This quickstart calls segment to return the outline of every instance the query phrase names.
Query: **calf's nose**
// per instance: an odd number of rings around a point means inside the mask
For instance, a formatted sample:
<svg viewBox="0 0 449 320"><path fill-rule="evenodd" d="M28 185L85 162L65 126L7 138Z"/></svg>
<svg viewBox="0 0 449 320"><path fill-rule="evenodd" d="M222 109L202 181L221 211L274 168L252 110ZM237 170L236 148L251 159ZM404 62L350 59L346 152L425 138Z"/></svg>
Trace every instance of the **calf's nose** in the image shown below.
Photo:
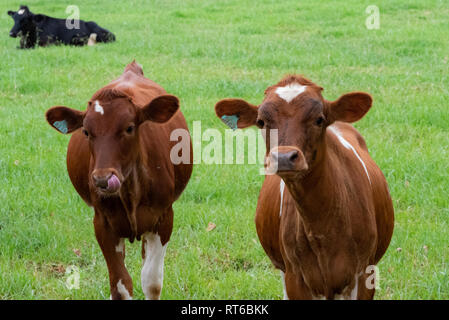
<svg viewBox="0 0 449 320"><path fill-rule="evenodd" d="M287 172L300 171L306 170L308 167L303 152L295 147L290 147L281 146L272 149L269 154L266 161L266 166L268 173L274 174L275 173Z"/></svg>
<svg viewBox="0 0 449 320"><path fill-rule="evenodd" d="M108 187L108 181L109 179L112 175L112 173L111 173L106 176L102 176L94 174L92 176L93 179L96 187L102 188L105 189Z"/></svg>
<svg viewBox="0 0 449 320"><path fill-rule="evenodd" d="M290 171L294 169L296 160L299 158L299 153L296 149L292 151L286 152L275 152L273 153L273 157L277 157L276 158L278 162L278 171Z"/></svg>
<svg viewBox="0 0 449 320"><path fill-rule="evenodd" d="M102 191L106 191L110 193L113 193L118 191L121 185L120 179L119 179L115 173L110 171L106 172L102 170L95 170L92 174L92 178L94 183L96 187L101 189Z"/></svg>

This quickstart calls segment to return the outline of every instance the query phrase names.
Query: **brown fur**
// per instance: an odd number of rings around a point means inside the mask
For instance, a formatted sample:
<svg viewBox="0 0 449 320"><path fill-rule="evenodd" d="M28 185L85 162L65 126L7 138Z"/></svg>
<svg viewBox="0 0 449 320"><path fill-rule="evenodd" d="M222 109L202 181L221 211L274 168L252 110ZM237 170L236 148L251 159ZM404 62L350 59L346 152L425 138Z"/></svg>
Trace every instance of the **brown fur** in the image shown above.
<svg viewBox="0 0 449 320"><path fill-rule="evenodd" d="M170 141L170 133L174 130L180 128L188 130L183 114L178 109L178 98L166 94L164 89L152 81L143 77L143 71L137 63L133 62L127 66L123 74L117 79L95 93L89 102L87 110L82 112L63 107L55 107L48 110L46 115L49 123L54 126L55 121L67 120L69 133L74 132L69 143L67 155L67 167L70 178L76 190L84 201L95 209L94 225L96 237L103 253L108 266L112 298L122 298L117 291L117 282L121 279L128 292L132 295L132 282L124 263L124 254L115 251L121 238L127 238L132 242L136 237L139 241L142 234L149 231L159 234L163 246L169 241L173 224L173 215L172 204L181 194L189 181L192 170L192 148L190 144L190 164L173 165L170 159L170 150L176 142ZM118 194L106 195L99 192L92 177L93 173L100 176L115 174L121 182ZM103 116L94 110L97 100L104 110ZM127 127L135 127L131 133L126 133Z"/></svg>
<svg viewBox="0 0 449 320"><path fill-rule="evenodd" d="M357 299L373 299L374 289L365 287L367 265L376 265L387 249L392 236L394 221L394 212L386 181L381 171L370 157L364 139L350 123L359 120L371 108L372 98L368 94L357 92L349 93L332 102L324 99L321 94L322 88L300 76L287 76L277 84L266 89L264 101L258 107L239 99L226 99L218 102L215 109L218 117L236 114L246 121L237 124L242 128L257 124L267 129L279 129L279 148L271 149L271 142L267 139L267 164L273 157L272 150L277 151L276 156L297 151L298 156L292 160L291 170L278 170L276 175L266 175L258 200L255 220L258 235L262 245L275 267L285 272L285 283L288 299L312 299L320 297L331 299L341 296L349 298L358 281ZM285 86L294 82L307 86L307 90L288 103L275 93L276 88ZM365 164L371 180L371 185L362 165L351 149L345 148L328 126L332 126L352 145ZM280 210L280 178L285 181L281 215Z"/></svg>

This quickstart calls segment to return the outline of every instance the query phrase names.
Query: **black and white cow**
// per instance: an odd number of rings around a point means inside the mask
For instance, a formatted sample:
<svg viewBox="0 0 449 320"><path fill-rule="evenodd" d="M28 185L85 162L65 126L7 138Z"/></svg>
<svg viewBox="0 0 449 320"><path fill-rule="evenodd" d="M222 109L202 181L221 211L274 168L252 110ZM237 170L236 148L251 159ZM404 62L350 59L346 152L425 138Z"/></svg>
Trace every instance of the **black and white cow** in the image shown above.
<svg viewBox="0 0 449 320"><path fill-rule="evenodd" d="M66 24L66 19L53 18L42 14L33 14L28 7L21 5L18 11L8 11L8 13L14 20L14 25L9 34L13 38L21 36L20 47L23 49L36 47L34 45L43 46L51 44L61 44L82 46L87 44L91 34L96 34L96 42L110 42L115 41L115 36L107 30L102 28L92 21L86 22L79 19L79 28L69 25L69 29Z"/></svg>

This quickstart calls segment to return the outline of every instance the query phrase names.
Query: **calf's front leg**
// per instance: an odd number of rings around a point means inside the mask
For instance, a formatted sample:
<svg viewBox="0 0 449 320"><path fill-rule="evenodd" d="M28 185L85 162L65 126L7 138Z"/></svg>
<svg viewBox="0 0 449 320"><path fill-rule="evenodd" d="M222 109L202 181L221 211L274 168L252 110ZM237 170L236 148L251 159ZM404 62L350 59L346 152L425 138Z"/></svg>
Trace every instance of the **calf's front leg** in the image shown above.
<svg viewBox="0 0 449 320"><path fill-rule="evenodd" d="M147 232L142 235L142 245L143 267L141 273L141 279L142 289L147 300L159 300L163 284L164 266L164 261L167 245L172 231L173 219L173 212L172 208L169 208L162 218L156 232Z"/></svg>
<svg viewBox="0 0 449 320"><path fill-rule="evenodd" d="M96 210L95 211L94 224L95 234L107 264L109 275L111 299L116 300L128 300L132 299L133 293L133 289L132 280L127 270L124 262L125 256L125 250L124 239L117 236L108 223L105 217Z"/></svg>

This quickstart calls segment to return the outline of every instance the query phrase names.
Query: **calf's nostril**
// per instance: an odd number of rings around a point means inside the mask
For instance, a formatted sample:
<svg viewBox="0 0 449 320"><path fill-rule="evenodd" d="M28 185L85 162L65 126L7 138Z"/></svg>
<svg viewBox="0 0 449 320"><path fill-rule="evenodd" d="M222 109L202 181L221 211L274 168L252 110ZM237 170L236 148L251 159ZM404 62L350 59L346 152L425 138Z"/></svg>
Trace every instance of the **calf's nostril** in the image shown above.
<svg viewBox="0 0 449 320"><path fill-rule="evenodd" d="M95 181L95 185L100 188L106 189L108 185L108 183L106 179L96 179Z"/></svg>
<svg viewBox="0 0 449 320"><path fill-rule="evenodd" d="M292 151L294 152L290 152L289 158L288 158L290 162L294 162L298 159L299 155L297 151Z"/></svg>
<svg viewBox="0 0 449 320"><path fill-rule="evenodd" d="M96 187L102 188L105 189L108 187L108 181L111 175L105 176L99 176L93 175L93 179Z"/></svg>

